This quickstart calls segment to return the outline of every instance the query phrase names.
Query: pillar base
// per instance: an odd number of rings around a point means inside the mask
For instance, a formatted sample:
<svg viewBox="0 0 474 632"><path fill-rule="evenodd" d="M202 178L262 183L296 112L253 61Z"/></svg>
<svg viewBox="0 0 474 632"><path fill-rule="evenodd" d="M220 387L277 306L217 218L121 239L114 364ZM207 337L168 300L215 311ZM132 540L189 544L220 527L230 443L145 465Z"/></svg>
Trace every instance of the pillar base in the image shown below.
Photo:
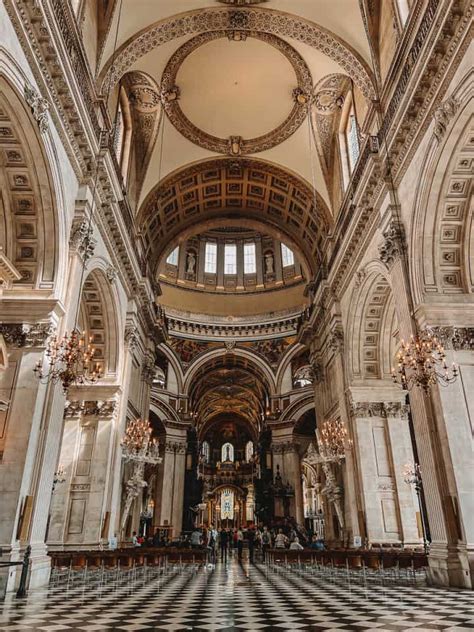
<svg viewBox="0 0 474 632"><path fill-rule="evenodd" d="M473 588L473 576L469 564L469 560L467 552L465 548L457 547L447 548L435 545L431 545L428 561L429 561L428 578L430 585L441 586L447 586L471 589Z"/></svg>

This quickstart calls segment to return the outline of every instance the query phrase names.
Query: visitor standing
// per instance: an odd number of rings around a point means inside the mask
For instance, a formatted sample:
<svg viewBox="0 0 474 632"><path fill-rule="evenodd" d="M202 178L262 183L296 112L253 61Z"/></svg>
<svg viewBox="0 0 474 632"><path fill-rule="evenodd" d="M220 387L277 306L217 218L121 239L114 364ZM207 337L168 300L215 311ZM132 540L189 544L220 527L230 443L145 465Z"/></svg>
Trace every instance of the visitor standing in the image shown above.
<svg viewBox="0 0 474 632"><path fill-rule="evenodd" d="M271 535L269 531L267 526L264 526L263 532L261 538L262 536L262 559L265 563L267 556L267 552L271 546Z"/></svg>
<svg viewBox="0 0 474 632"><path fill-rule="evenodd" d="M249 559L250 563L254 563L254 558L255 536L255 531L253 527L250 527L247 531L247 537L249 552Z"/></svg>
<svg viewBox="0 0 474 632"><path fill-rule="evenodd" d="M243 533L240 527L237 530L237 540L238 560L240 561L242 560L243 548L243 542L244 536L243 538Z"/></svg>
<svg viewBox="0 0 474 632"><path fill-rule="evenodd" d="M281 529L279 529L277 535L275 539L275 548L286 548L287 543L288 539Z"/></svg>
<svg viewBox="0 0 474 632"><path fill-rule="evenodd" d="M227 563L227 556L229 540L229 535L228 531L223 528L221 528L219 535L219 540L220 552L221 562Z"/></svg>

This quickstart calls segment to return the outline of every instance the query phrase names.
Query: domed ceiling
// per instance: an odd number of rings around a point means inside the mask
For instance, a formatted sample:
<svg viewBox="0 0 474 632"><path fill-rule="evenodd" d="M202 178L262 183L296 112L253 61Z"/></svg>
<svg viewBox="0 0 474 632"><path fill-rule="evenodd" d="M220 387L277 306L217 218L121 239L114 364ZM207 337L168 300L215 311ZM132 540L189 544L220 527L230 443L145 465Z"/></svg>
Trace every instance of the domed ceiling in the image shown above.
<svg viewBox="0 0 474 632"><path fill-rule="evenodd" d="M115 2L112 19L99 50L98 82L104 93L111 87L110 112L115 112L121 85L127 93L142 148L136 190L137 222L150 269L162 287L162 305L195 313L240 316L304 308L304 284L310 282L320 268L324 241L330 240L334 222L335 195L328 164L334 163L329 140L337 131L338 119L334 115L349 88L362 119L369 100L375 98L363 10L357 0L129 0ZM210 230L242 229L236 251L241 260L244 241L255 237L257 262L255 273L242 274L238 265L235 274L203 273L204 242L215 238L222 255L229 237L210 234ZM292 266L281 266L282 244L294 254ZM177 246L182 254L174 267L165 260Z"/></svg>

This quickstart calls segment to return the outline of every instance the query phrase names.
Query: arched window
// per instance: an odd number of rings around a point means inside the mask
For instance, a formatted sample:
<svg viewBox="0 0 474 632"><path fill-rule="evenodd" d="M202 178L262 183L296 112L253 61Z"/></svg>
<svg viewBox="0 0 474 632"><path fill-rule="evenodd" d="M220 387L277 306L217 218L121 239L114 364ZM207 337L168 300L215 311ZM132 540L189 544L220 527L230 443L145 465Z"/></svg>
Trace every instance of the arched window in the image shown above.
<svg viewBox="0 0 474 632"><path fill-rule="evenodd" d="M126 182L128 173L129 161L131 146L131 136L132 134L130 110L128 100L124 89L122 86L120 89L115 125L114 144L117 161L120 167L124 183Z"/></svg>
<svg viewBox="0 0 474 632"><path fill-rule="evenodd" d="M252 458L254 454L254 446L252 441L248 441L246 445L246 449L245 453L246 457L246 461L249 462Z"/></svg>
<svg viewBox="0 0 474 632"><path fill-rule="evenodd" d="M210 457L210 447L208 441L203 441L201 449L201 453L204 463L209 463Z"/></svg>
<svg viewBox="0 0 474 632"><path fill-rule="evenodd" d="M359 144L358 127L354 105L353 95L350 91L345 98L341 121L339 134L342 171L344 188L347 188L352 173L359 157Z"/></svg>
<svg viewBox="0 0 474 632"><path fill-rule="evenodd" d="M234 460L234 449L232 444L230 443L226 443L222 445L221 457L221 461L224 462L233 462Z"/></svg>

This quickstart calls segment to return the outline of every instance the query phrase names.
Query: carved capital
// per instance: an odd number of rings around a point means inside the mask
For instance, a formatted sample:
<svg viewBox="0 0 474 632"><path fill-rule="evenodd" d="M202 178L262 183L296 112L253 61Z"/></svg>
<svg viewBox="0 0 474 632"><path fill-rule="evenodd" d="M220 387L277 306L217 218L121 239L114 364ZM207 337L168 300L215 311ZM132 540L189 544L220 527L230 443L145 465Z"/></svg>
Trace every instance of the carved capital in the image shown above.
<svg viewBox="0 0 474 632"><path fill-rule="evenodd" d="M0 324L0 333L8 345L15 347L44 347L47 340L53 330L51 323L47 322L46 323L26 324Z"/></svg>
<svg viewBox="0 0 474 632"><path fill-rule="evenodd" d="M143 366L142 371L142 377L145 382L151 386L155 377L156 371L154 360L152 357L147 357Z"/></svg>
<svg viewBox="0 0 474 632"><path fill-rule="evenodd" d="M104 418L109 418L113 416L116 411L117 403L115 400L108 400L104 401L100 400L81 400L79 401L67 401L65 406L64 417L67 418L93 416Z"/></svg>
<svg viewBox="0 0 474 632"><path fill-rule="evenodd" d="M176 441L166 441L164 446L165 450L166 453L181 454L185 454L186 452L186 442Z"/></svg>
<svg viewBox="0 0 474 632"><path fill-rule="evenodd" d="M428 327L427 330L438 339L441 344L447 349L458 351L465 350L474 350L474 327L436 326L438 327Z"/></svg>
<svg viewBox="0 0 474 632"><path fill-rule="evenodd" d="M48 116L49 104L47 100L40 96L40 95L31 85L25 84L24 89L24 96L26 101L30 108L34 118L38 124L41 133L45 133L48 129Z"/></svg>
<svg viewBox="0 0 474 632"><path fill-rule="evenodd" d="M409 408L410 407L400 402L352 402L352 413L355 418L373 418L371 417L381 418L396 417L406 419L408 416Z"/></svg>
<svg viewBox="0 0 474 632"><path fill-rule="evenodd" d="M404 245L404 240L405 238L403 226L396 222L392 221L387 229L383 234L384 241L379 246L379 258L389 269L402 256Z"/></svg>

